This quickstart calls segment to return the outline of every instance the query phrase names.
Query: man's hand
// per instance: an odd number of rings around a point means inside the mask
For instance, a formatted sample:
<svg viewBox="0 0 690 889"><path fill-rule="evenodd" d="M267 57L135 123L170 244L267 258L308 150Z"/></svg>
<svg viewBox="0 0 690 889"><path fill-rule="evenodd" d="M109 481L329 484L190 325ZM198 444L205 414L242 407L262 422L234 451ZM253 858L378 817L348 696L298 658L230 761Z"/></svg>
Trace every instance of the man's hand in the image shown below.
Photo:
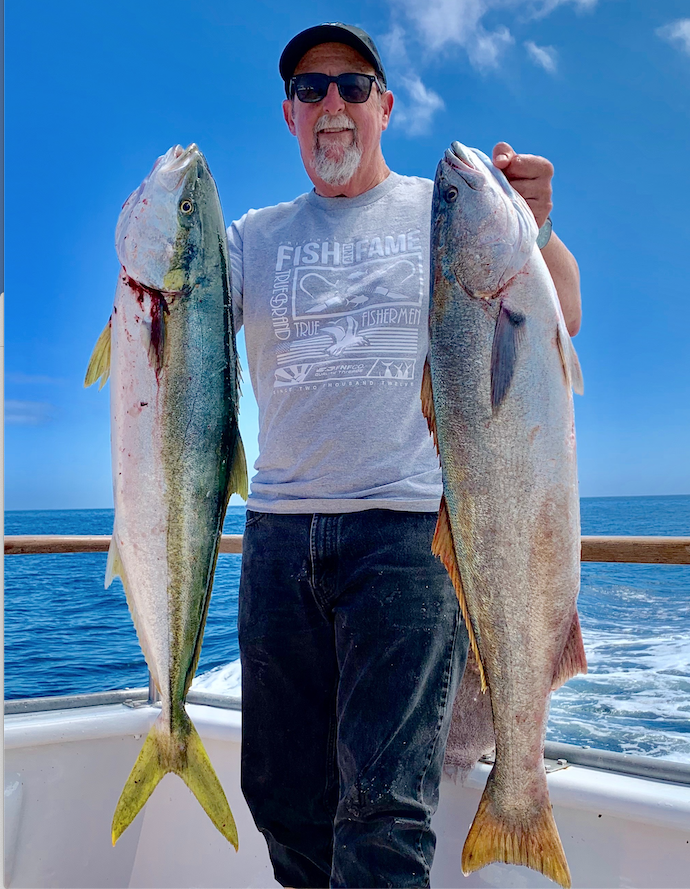
<svg viewBox="0 0 690 889"><path fill-rule="evenodd" d="M543 226L553 207L551 181L554 170L553 166L546 158L525 154L517 154L508 143L498 142L493 150L493 164L502 171L513 188L526 200L532 211L539 227Z"/></svg>
<svg viewBox="0 0 690 889"><path fill-rule="evenodd" d="M554 170L553 166L545 157L517 154L508 143L500 142L493 149L493 164L502 171L511 185L527 202L533 213L539 228L543 225L553 208L551 182ZM580 329L581 317L580 279L577 262L562 241L553 232L550 240L541 252L554 282L569 333L573 337Z"/></svg>

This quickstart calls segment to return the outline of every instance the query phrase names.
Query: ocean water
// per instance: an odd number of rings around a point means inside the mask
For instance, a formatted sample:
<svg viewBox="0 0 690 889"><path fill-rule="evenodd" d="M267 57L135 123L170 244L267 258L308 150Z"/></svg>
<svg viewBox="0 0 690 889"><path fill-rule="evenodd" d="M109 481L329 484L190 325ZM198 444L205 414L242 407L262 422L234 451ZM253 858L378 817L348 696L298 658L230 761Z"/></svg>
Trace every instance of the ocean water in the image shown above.
<svg viewBox="0 0 690 889"><path fill-rule="evenodd" d="M553 695L547 737L551 740L690 762L690 566L583 563L579 609L590 673L573 679ZM15 556L5 558L5 695L7 699L79 693L146 686L147 672L119 580L104 590L106 554ZM220 555L195 687L221 693L238 694L240 681L236 624L240 555ZM690 536L690 496L582 499L582 534ZM110 534L113 517L112 510L7 512L5 518L5 534ZM245 507L230 507L225 522L224 533L243 533Z"/></svg>

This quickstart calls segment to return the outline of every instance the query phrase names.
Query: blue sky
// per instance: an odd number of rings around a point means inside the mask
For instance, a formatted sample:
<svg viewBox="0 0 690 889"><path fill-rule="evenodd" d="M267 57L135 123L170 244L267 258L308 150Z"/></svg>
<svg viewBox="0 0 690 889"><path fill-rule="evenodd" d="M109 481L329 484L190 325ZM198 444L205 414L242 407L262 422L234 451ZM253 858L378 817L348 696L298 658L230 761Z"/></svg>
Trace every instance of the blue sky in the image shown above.
<svg viewBox="0 0 690 889"><path fill-rule="evenodd" d="M282 86L276 66L285 43L301 29L326 20L346 20L366 28L379 44L397 105L382 145L389 165L399 173L432 177L443 150L454 138L489 152L496 141L507 140L518 151L545 155L555 164L553 226L577 257L581 271L585 322L575 341L585 376L585 396L576 400L581 493L586 496L690 493L690 353L688 329L688 250L690 226L687 154L690 143L690 11L686 0L393 0L386 2L253 2L126 0L115 3L39 0L6 8L6 351L5 504L8 509L111 507L108 391L81 387L91 349L110 313L118 269L113 232L122 202L171 144L198 142L217 181L227 223L249 209L291 199L311 187L281 115ZM246 372L240 422L250 465L257 455L257 414Z"/></svg>

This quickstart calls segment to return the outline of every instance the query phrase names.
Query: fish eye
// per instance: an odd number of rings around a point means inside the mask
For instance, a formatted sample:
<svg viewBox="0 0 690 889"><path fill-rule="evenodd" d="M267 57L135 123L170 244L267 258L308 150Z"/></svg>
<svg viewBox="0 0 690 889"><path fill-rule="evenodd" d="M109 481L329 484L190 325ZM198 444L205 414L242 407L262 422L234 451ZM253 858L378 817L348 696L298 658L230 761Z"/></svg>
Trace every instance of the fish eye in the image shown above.
<svg viewBox="0 0 690 889"><path fill-rule="evenodd" d="M192 213L194 209L194 203L189 199L184 199L180 202L179 209L184 215L188 215Z"/></svg>
<svg viewBox="0 0 690 889"><path fill-rule="evenodd" d="M458 189L454 186L450 186L447 190L445 194L445 198L447 202L451 203L455 201L458 195Z"/></svg>

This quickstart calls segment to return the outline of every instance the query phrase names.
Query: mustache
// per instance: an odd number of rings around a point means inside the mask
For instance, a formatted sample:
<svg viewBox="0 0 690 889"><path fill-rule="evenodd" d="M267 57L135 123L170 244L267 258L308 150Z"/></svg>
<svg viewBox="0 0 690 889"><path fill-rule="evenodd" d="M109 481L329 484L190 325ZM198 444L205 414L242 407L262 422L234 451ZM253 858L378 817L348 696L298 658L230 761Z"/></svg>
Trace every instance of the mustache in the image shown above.
<svg viewBox="0 0 690 889"><path fill-rule="evenodd" d="M317 121L314 127L314 133L317 134L326 129L350 129L356 131L356 127L354 123L348 116L343 113L332 115L328 113L324 113Z"/></svg>

